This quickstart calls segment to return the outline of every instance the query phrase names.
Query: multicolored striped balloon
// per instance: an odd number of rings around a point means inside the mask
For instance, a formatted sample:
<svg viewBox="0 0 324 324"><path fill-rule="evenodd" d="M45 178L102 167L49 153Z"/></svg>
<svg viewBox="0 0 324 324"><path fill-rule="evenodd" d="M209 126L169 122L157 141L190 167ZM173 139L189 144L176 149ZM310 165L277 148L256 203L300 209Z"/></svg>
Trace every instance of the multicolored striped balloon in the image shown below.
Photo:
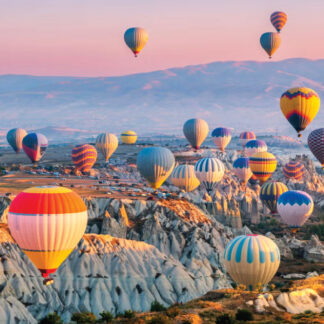
<svg viewBox="0 0 324 324"><path fill-rule="evenodd" d="M301 87L297 87L288 90L282 94L280 101L281 110L284 115L290 124L294 127L298 134L298 138L299 137L303 136L299 133L302 131L308 126L317 114L320 108L320 98L318 94L313 90L309 88Z"/></svg>
<svg viewBox="0 0 324 324"><path fill-rule="evenodd" d="M250 140L256 139L256 134L255 136L254 132L248 131L245 132L242 132L239 137L239 141L241 145L242 145L244 149L246 145Z"/></svg>
<svg viewBox="0 0 324 324"><path fill-rule="evenodd" d="M200 184L200 182L196 176L195 172L194 167L193 165L189 165L185 164L187 165L180 165L176 167L173 171L171 175L171 180L173 185L176 186L185 191L188 192L195 190Z"/></svg>
<svg viewBox="0 0 324 324"><path fill-rule="evenodd" d="M123 132L120 136L121 140L123 144L135 144L137 140L137 136L136 132L130 130Z"/></svg>
<svg viewBox="0 0 324 324"><path fill-rule="evenodd" d="M13 149L16 153L19 153L22 148L22 143L23 139L27 134L27 132L23 129L19 128L16 128L9 130L6 137L8 142Z"/></svg>
<svg viewBox="0 0 324 324"><path fill-rule="evenodd" d="M283 166L283 172L284 176L288 179L294 179L299 181L302 180L303 176L305 172L305 168L304 164L298 161L290 161Z"/></svg>
<svg viewBox="0 0 324 324"><path fill-rule="evenodd" d="M48 146L48 141L46 137L42 134L38 133L30 133L23 138L23 150L33 163L39 161L43 156Z"/></svg>
<svg viewBox="0 0 324 324"><path fill-rule="evenodd" d="M127 29L124 35L124 40L126 44L134 54L136 58L137 56L144 47L146 44L148 40L148 34L144 28L136 27L134 27L132 28Z"/></svg>
<svg viewBox="0 0 324 324"><path fill-rule="evenodd" d="M262 202L271 212L273 214L277 213L277 203L278 199L284 192L288 191L288 187L283 183L279 182L268 182L270 183L266 183L261 187L260 194L260 198Z"/></svg>
<svg viewBox="0 0 324 324"><path fill-rule="evenodd" d="M89 172L95 163L97 159L97 151L96 151L95 147L89 144L84 144L82 145L78 145L73 148L72 153L72 160L75 165L76 169L82 172Z"/></svg>
<svg viewBox="0 0 324 324"><path fill-rule="evenodd" d="M280 32L285 25L287 21L287 14L283 12L279 11L275 11L277 12L272 13L270 19L271 22L277 31L280 33Z"/></svg>
<svg viewBox="0 0 324 324"><path fill-rule="evenodd" d="M308 145L311 151L316 158L321 164L323 169L324 169L324 128L320 128L313 131L309 134L308 139Z"/></svg>
<svg viewBox="0 0 324 324"><path fill-rule="evenodd" d="M277 161L274 155L268 152L258 152L250 157L249 160L249 164L252 172L256 179L260 181L260 183L263 183L267 181L272 175L276 169L277 165Z"/></svg>
<svg viewBox="0 0 324 324"><path fill-rule="evenodd" d="M281 43L281 38L279 33L272 32L269 32L262 34L260 38L260 43L262 47L266 52L269 56L269 59L271 59L273 54L274 54L279 47Z"/></svg>
<svg viewBox="0 0 324 324"><path fill-rule="evenodd" d="M290 190L282 194L279 198L277 204L277 209L280 215L283 220L290 228L297 229L301 227L305 223L312 213L314 208L314 204L313 200L310 195L305 192L301 191Z"/></svg>
<svg viewBox="0 0 324 324"><path fill-rule="evenodd" d="M221 152L224 152L226 147L230 142L232 137L232 133L230 129L222 127L221 127L213 130L212 135L213 140L215 144Z"/></svg>
<svg viewBox="0 0 324 324"><path fill-rule="evenodd" d="M106 162L108 161L111 156L116 150L118 147L118 140L117 136L111 133L107 133L98 134L96 141L96 146L98 150L102 153L104 157Z"/></svg>
<svg viewBox="0 0 324 324"><path fill-rule="evenodd" d="M245 184L246 184L251 177L252 176L252 172L249 165L249 158L245 157L240 157L234 161L233 165L233 169L236 176Z"/></svg>
<svg viewBox="0 0 324 324"><path fill-rule="evenodd" d="M251 290L264 286L270 282L278 270L280 263L280 253L277 245L270 239L261 235L252 234L248 235L242 235L235 238L229 242L224 251L224 261L227 272L228 272L233 280L238 284L242 284Z"/></svg>
<svg viewBox="0 0 324 324"><path fill-rule="evenodd" d="M263 140L259 140L255 139L256 140L250 140L250 141L246 143L245 148L246 155L249 157L256 153L260 152L264 152L268 149L266 144Z"/></svg>
<svg viewBox="0 0 324 324"><path fill-rule="evenodd" d="M206 189L209 193L213 190L214 190L218 182L220 182L224 176L225 170L224 164L218 159L216 158L205 158L198 160L196 164L195 165L195 171L196 175L200 182Z"/></svg>
<svg viewBox="0 0 324 324"><path fill-rule="evenodd" d="M166 148L160 147L147 147L140 151L137 157L137 169L146 180L151 187L155 189L158 189L170 175L175 165L175 160L174 156L170 150Z"/></svg>
<svg viewBox="0 0 324 324"><path fill-rule="evenodd" d="M55 271L74 249L85 232L87 223L87 209L82 199L74 192L69 189L62 187L49 187L35 187L27 189L17 195L10 205L8 215L8 223L11 234L19 246L39 270L44 278ZM44 284L53 282L45 280Z"/></svg>
<svg viewBox="0 0 324 324"><path fill-rule="evenodd" d="M209 129L208 125L206 121L201 119L191 119L186 121L183 127L183 132L185 136L194 149L199 149L200 145L203 143L207 136L209 131Z"/></svg>

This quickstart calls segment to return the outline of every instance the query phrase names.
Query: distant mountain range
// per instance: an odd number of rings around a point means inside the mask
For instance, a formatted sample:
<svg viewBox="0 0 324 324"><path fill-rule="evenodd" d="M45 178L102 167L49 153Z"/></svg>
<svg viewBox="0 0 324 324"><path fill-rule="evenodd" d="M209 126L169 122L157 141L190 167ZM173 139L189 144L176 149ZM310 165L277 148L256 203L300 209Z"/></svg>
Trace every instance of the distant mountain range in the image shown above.
<svg viewBox="0 0 324 324"><path fill-rule="evenodd" d="M184 121L190 118L199 117L207 120L211 129L220 125L231 127L237 132L248 128L260 133L273 132L280 135L294 135L294 131L282 116L279 105L279 98L286 89L295 86L306 86L314 89L324 99L324 60L289 59L277 62L220 62L117 77L82 78L78 77L43 77L20 75L0 75L0 109L1 113L0 128L23 127L30 130L55 125L68 128L89 130L91 134L106 130L117 133L127 129L132 129L143 135L151 133L181 134ZM324 125L323 107L311 125L314 129Z"/></svg>

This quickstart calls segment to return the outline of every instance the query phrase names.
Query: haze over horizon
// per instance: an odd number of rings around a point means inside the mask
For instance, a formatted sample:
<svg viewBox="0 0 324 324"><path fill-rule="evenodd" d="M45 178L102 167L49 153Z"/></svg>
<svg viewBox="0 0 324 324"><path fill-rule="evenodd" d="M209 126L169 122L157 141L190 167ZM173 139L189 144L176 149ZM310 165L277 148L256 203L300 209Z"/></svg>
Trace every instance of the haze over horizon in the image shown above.
<svg viewBox="0 0 324 324"><path fill-rule="evenodd" d="M61 76L112 76L146 72L182 66L201 64L217 61L268 60L267 56L260 47L259 38L262 33L275 30L268 19L273 11L282 10L288 13L288 21L282 33L282 43L273 60L279 60L295 57L303 57L311 59L324 58L324 47L318 46L318 40L324 37L322 14L324 7L324 1L311 0L306 3L290 0L282 1L248 0L240 2L234 0L222 1L203 0L199 2L192 0L153 2L145 0L132 1L128 0L113 3L103 0L92 1L88 0L81 1L73 0L68 2L61 0L53 2L34 0L23 2L17 0L3 1L4 5L0 27L4 32L0 34L0 43L5 45L0 54L0 74L21 74ZM124 43L123 34L126 29L133 26L141 26L147 29L149 36L149 42L136 60Z"/></svg>

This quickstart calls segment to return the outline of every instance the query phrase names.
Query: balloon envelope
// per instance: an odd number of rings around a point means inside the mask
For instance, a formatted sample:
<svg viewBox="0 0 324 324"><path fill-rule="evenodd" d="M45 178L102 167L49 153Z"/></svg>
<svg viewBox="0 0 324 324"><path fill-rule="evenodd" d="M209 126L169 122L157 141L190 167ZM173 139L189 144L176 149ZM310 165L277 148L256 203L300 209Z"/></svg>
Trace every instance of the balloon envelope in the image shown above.
<svg viewBox="0 0 324 324"><path fill-rule="evenodd" d="M123 144L135 144L137 140L137 136L136 132L129 130L124 132L123 132L120 137Z"/></svg>
<svg viewBox="0 0 324 324"><path fill-rule="evenodd" d="M317 93L313 90L309 88L297 87L288 90L282 94L280 101L281 110L283 114L291 125L294 127L297 132L299 137L301 136L300 132L304 130L311 122L317 114L319 110L320 106L320 99Z"/></svg>
<svg viewBox="0 0 324 324"><path fill-rule="evenodd" d="M268 152L258 152L250 157L249 160L249 164L252 172L256 179L263 183L269 179L272 175L276 169L277 163L277 161L274 155Z"/></svg>
<svg viewBox="0 0 324 324"><path fill-rule="evenodd" d="M212 135L213 141L220 151L224 152L227 145L230 143L232 136L231 130L227 128L221 127L213 130Z"/></svg>
<svg viewBox="0 0 324 324"><path fill-rule="evenodd" d="M279 182L270 182L263 185L262 186L260 192L260 198L262 202L273 214L277 212L277 203L278 199L284 192L288 191L288 187L283 183Z"/></svg>
<svg viewBox="0 0 324 324"><path fill-rule="evenodd" d="M283 12L279 11L275 11L277 12L272 13L270 19L271 22L277 31L280 32L285 25L287 21L287 14Z"/></svg>
<svg viewBox="0 0 324 324"><path fill-rule="evenodd" d="M288 179L302 180L305 170L304 164L298 161L291 161L289 162L283 166L283 172L284 176Z"/></svg>
<svg viewBox="0 0 324 324"><path fill-rule="evenodd" d="M144 28L136 27L131 28L127 29L124 35L124 40L126 44L134 54L136 58L137 54L139 54L146 44L148 40L148 34Z"/></svg>
<svg viewBox="0 0 324 324"><path fill-rule="evenodd" d="M277 209L280 215L283 220L289 227L294 228L298 228L302 226L310 216L313 212L314 206L313 200L310 195L305 192L301 191L290 190L282 194L279 198L277 204Z"/></svg>
<svg viewBox="0 0 324 324"><path fill-rule="evenodd" d="M118 146L118 139L115 134L107 133L101 133L103 134L99 134L96 140L96 146L98 150L102 153L104 157L106 162L108 161L111 156L116 150Z"/></svg>
<svg viewBox="0 0 324 324"><path fill-rule="evenodd" d="M202 185L206 188L207 192L211 192L215 188L217 183L221 181L224 175L225 169L224 165L221 161L216 158L205 158L198 160L196 164L195 165L195 172L197 177Z"/></svg>
<svg viewBox="0 0 324 324"><path fill-rule="evenodd" d="M16 128L9 130L6 137L8 142L13 149L16 153L19 153L22 148L22 143L23 139L27 134L27 132L23 129L19 128Z"/></svg>
<svg viewBox="0 0 324 324"><path fill-rule="evenodd" d="M252 174L252 172L249 165L249 158L245 157L241 157L237 159L236 159L233 164L233 169L235 174L242 182L246 184L249 179L251 178Z"/></svg>
<svg viewBox="0 0 324 324"><path fill-rule="evenodd" d="M195 189L200 185L200 183L195 173L194 166L192 165L178 165L173 171L171 175L171 178L172 184L187 192L193 191Z"/></svg>
<svg viewBox="0 0 324 324"><path fill-rule="evenodd" d="M208 135L209 129L207 122L201 119L191 119L186 121L183 127L183 132L185 136L193 148L198 149Z"/></svg>
<svg viewBox="0 0 324 324"><path fill-rule="evenodd" d="M141 174L147 181L151 187L155 189L159 188L170 175L174 167L175 163L174 156L171 151L165 148L161 147L148 147L141 150L137 157L137 166L138 170Z"/></svg>
<svg viewBox="0 0 324 324"><path fill-rule="evenodd" d="M313 131L309 134L308 139L308 145L310 149L313 154L321 164L323 169L324 169L324 128L320 128Z"/></svg>
<svg viewBox="0 0 324 324"><path fill-rule="evenodd" d="M88 144L84 144L82 145L78 145L73 148L72 153L72 160L75 165L76 169L82 172L89 172L95 163L97 158L97 152L94 146Z"/></svg>
<svg viewBox="0 0 324 324"><path fill-rule="evenodd" d="M279 47L281 43L281 38L279 33L272 32L269 32L262 34L260 38L260 42L262 47L267 53L269 56L270 59L272 56L276 51Z"/></svg>
<svg viewBox="0 0 324 324"><path fill-rule="evenodd" d="M239 140L240 144L245 148L246 144L251 140L256 139L256 134L255 136L254 132L248 131L244 132L243 131L240 135Z"/></svg>
<svg viewBox="0 0 324 324"><path fill-rule="evenodd" d="M42 134L38 133L30 133L23 138L23 150L33 163L39 161L43 156L48 146L48 141L46 137Z"/></svg>
<svg viewBox="0 0 324 324"><path fill-rule="evenodd" d="M250 141L246 143L245 148L246 155L249 157L256 153L260 152L264 152L267 151L267 147L266 143L262 140L258 140L254 139L256 140L250 140Z"/></svg>
<svg viewBox="0 0 324 324"><path fill-rule="evenodd" d="M242 235L235 238L229 242L225 249L224 256L225 266L227 271L236 283L245 285L248 289L253 290L258 287L268 284L277 272L280 264L280 253L276 244L270 239L261 235L252 234L248 235Z"/></svg>
<svg viewBox="0 0 324 324"><path fill-rule="evenodd" d="M82 199L74 192L69 189L62 187L49 187L35 187L27 189L17 195L10 205L8 215L8 223L11 234L19 246L40 271L44 278L55 271L74 249L84 233L87 225L87 209Z"/></svg>

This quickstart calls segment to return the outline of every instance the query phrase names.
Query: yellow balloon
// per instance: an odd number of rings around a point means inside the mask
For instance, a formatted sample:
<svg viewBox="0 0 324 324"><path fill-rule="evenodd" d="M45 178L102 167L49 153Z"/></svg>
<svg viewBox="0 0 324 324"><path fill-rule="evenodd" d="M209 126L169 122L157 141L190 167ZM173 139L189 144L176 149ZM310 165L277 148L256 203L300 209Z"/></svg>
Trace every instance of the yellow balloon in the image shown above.
<svg viewBox="0 0 324 324"><path fill-rule="evenodd" d="M178 165L173 171L171 175L171 180L173 185L178 187L183 190L187 192L193 191L195 189L200 185L200 182L196 176L194 166L192 165Z"/></svg>
<svg viewBox="0 0 324 324"><path fill-rule="evenodd" d="M275 156L274 155L270 153L265 151L266 152L259 152L253 155L249 158L249 165L252 172L256 179L260 181L262 183L266 182L272 175L276 169L277 165L277 161Z"/></svg>
<svg viewBox="0 0 324 324"><path fill-rule="evenodd" d="M137 136L136 132L129 130L124 132L123 132L120 137L123 144L135 144L137 140Z"/></svg>

